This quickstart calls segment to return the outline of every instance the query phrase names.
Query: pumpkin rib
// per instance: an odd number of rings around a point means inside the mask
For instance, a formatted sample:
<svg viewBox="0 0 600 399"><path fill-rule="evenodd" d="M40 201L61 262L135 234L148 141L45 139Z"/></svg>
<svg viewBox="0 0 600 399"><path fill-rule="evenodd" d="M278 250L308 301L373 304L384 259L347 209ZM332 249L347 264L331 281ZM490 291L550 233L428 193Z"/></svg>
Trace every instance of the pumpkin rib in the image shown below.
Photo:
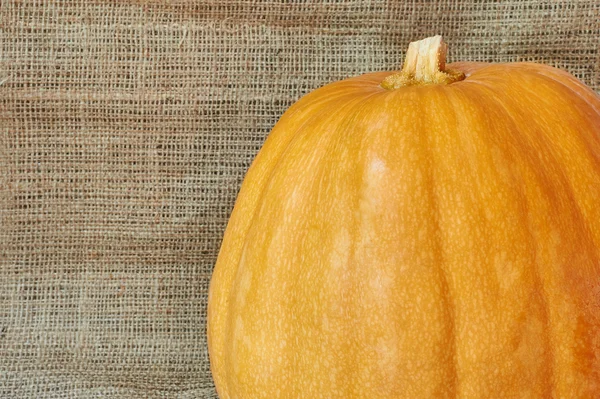
<svg viewBox="0 0 600 399"><path fill-rule="evenodd" d="M329 119L339 117L340 107L332 101L330 106L323 106L323 112L319 113L313 118L311 118L298 128L277 161L272 167L269 178L265 179L261 196L257 203L257 207L252 220L249 231L245 234L244 247L245 249L236 268L236 276L231 293L233 295L239 291L234 287L239 287L239 277L240 270L244 267L242 260L247 252L249 241L253 240L259 227L256 221L265 209L265 199L267 194L273 187L274 178L283 172L282 167L286 167L281 163L287 161L290 156L290 152L293 151L294 147L306 139L306 134L311 134L316 137L320 134L311 130L307 130L305 126L314 126L314 120L318 120L320 125L325 126ZM351 94L345 102L347 104L351 103L346 108L353 107L355 102L361 101L362 95ZM235 321L233 316L229 316L230 323L226 328L226 333L229 337L231 343L232 341L233 328L231 324ZM260 279L259 283L264 284L266 279ZM234 387L230 387L234 393L238 390ZM260 291L260 288L255 286L254 291ZM265 269L261 269L263 274L268 271ZM229 303L236 303L231 298ZM233 365L232 359L228 362Z"/></svg>
<svg viewBox="0 0 600 399"><path fill-rule="evenodd" d="M410 156L413 152L421 161L417 171L422 172L422 177L403 190L413 189L420 193L415 198L423 208L423 222L421 227L432 239L427 241L409 242L416 239L410 236L401 235L408 241L401 246L404 250L413 250L426 256L419 263L414 272L418 283L419 290L401 290L415 296L407 298L408 304L400 307L408 311L422 311L427 307L431 307L436 320L432 325L423 324L422 320L413 316L405 317L406 321L403 327L398 333L401 338L413 336L408 330L415 328L423 328L424 339L435 344L427 343L422 351L432 351L433 360L417 357L414 367L407 376L404 395L410 397L431 396L449 398L456 397L458 393L458 382L455 339L456 328L455 305L451 297L447 272L443 266L444 262L443 243L440 238L439 211L438 186L432 159L432 143L430 139L433 132L427 129L429 113L436 112L435 105L425 107L423 103L415 100L424 93L431 93L436 90L433 86L408 88L404 93L398 91L393 103L411 105L407 112L414 116L410 122L402 117L401 130L395 134L416 137L405 142L406 149L401 150L399 156ZM401 282L410 283L403 276L404 272L397 271L396 273ZM429 380L429 384L421 385L419 381ZM399 118L403 110L398 110L395 116ZM424 287L433 292L419 292ZM407 368L406 363L402 361L402 367ZM400 263L397 268L403 269ZM405 170L408 164L401 169ZM405 226L407 221L402 222Z"/></svg>
<svg viewBox="0 0 600 399"><path fill-rule="evenodd" d="M572 277L574 285L573 289L587 296L572 296L580 311L585 314L590 323L594 323L590 331L596 331L600 330L600 276L600 229L592 230L595 225L591 221L598 220L600 213L590 215L582 202L582 194L594 193L598 190L587 190L582 193L577 191L578 186L583 186L576 179L575 173L565 169L565 178L567 189L563 192L569 196L572 211L584 230L584 234L592 242L587 250L595 261L591 265L591 270L582 270L578 269L573 272L577 277ZM585 172L594 173L596 180L600 177L600 159L592 150L600 148L600 135L591 134L591 138L597 140L591 143L588 141L589 135L581 134L582 130L586 132L593 131L593 125L586 128L574 131L572 136L582 143L581 147L588 152L591 166L581 167ZM575 107L565 104L565 108L572 112L569 116L573 118L578 117L585 120L589 126L589 114L582 115L578 114L587 104L581 94L565 83L545 74L538 72L539 78L550 84L567 91L566 98L573 94L583 102ZM594 374L596 379L600 374L600 358L597 356L584 367L584 372ZM600 334L596 332L587 344L591 347L592 352L600 353ZM565 164L564 159L572 160L571 154L562 155L559 151L564 151L565 147L554 145L552 150L560 160L558 164ZM540 97L539 102L544 100L543 95L532 90L532 95ZM569 131L575 123L569 121L566 125ZM597 116L596 120L600 123L600 113L596 114L592 113L592 117ZM600 198L594 198L593 203L597 205ZM572 83L580 84L575 79L571 78ZM594 103L590 103L593 112L595 110ZM585 157L578 157L577 161ZM596 293L594 294L594 283ZM545 70L550 68L539 69Z"/></svg>
<svg viewBox="0 0 600 399"><path fill-rule="evenodd" d="M283 159L285 159L287 154L294 143L301 139L302 135L301 133L305 131L305 127L317 120L323 115L329 113L329 107L323 107L323 109L312 115L297 128L293 134L290 134L290 139L281 152L278 158L268 172L269 176L264 180L262 189L258 199L256 207L251 217L248 231L244 234L243 245L243 249L235 268L233 283L233 287L239 286L239 274L248 249L248 241L252 236L252 230L256 230L256 220L264 205L264 198L277 171ZM224 333L228 338L228 342L233 342L233 334L234 330L231 325L234 321L232 317L227 317L229 323L226 325ZM227 310L230 304L236 302L232 299L240 290L232 289L230 290ZM229 391L235 393L237 390L237 386L228 384ZM310 101L307 105L312 105ZM225 354L225 359L229 358Z"/></svg>
<svg viewBox="0 0 600 399"><path fill-rule="evenodd" d="M531 274L535 282L534 285L540 288L541 291L539 297L542 303L545 329L544 337L554 337L555 334L550 316L550 306L547 296L547 287L543 284L540 269L542 267L537 260L534 261L535 267L529 268L533 273ZM556 393L555 365L556 359L553 348L552 339L544 339L544 352L547 353L546 370L547 374L545 379L550 382L548 389L544 394L554 397ZM505 120L513 126L509 131L516 132L521 130L513 117L514 108L509 109L505 102L506 98L498 95L492 90L488 98L497 105L497 109L504 115ZM522 176L518 176L519 180L516 187L519 187L519 194L520 202L523 207L523 214L530 215L533 208L530 203L527 193L527 189L522 182ZM534 233L529 215L526 220L526 230L534 253L539 253L539 245ZM527 154L535 153L535 149L528 148L525 150L518 149ZM519 169L519 173L522 175L523 171ZM483 85L490 89L489 85ZM530 143L523 143L528 146Z"/></svg>
<svg viewBox="0 0 600 399"><path fill-rule="evenodd" d="M457 107L457 103L451 100L456 95L455 85L445 87L439 91L443 99L441 102L446 105L447 103L445 118L449 119L447 128L448 134L452 134L457 140L456 147L465 150L464 135L461 128L469 128L469 126L461 126L459 119L460 112ZM452 332L453 343L452 344L453 352L452 356L453 360L453 374L456 380L454 384L454 397L459 398L463 396L464 392L461 388L461 383L459 370L460 366L458 355L459 346L458 342L459 332L459 327L456 326L456 315L458 304L454 303L459 299L452 300L452 297L457 297L456 293L452 294L447 292L448 299L444 301L449 305L449 310L452 315L452 321L453 325ZM461 172L469 176L468 179L476 184L475 173L472 171L474 166L471 158L473 154L468 153L463 156L467 162L468 167L464 168ZM439 262L441 271L444 275L444 284L448 288L448 275L449 273L443 265L443 261ZM429 161L428 170L434 171L434 165L440 165L441 161L433 162ZM441 216L438 207L436 219L440 220ZM435 202L440 203L442 202L435 196ZM437 229L441 229L439 222ZM468 134L473 134L469 130ZM427 146L431 149L431 144Z"/></svg>
<svg viewBox="0 0 600 399"><path fill-rule="evenodd" d="M221 353L216 351L222 351L225 346L214 341L218 340L224 336L216 332L221 330L222 326L218 319L224 320L227 324L230 302L229 295L225 293L221 294L223 287L230 286L221 281L229 271L224 268L234 269L231 274L235 275L237 269L228 260L230 255L228 249L235 241L237 236L245 237L249 227L240 229L236 223L241 215L242 210L248 202L254 202L253 206L247 205L253 208L252 213L256 211L259 198L251 199L261 194L253 195L248 183L242 185L225 235L211 284L209 296L208 319L208 339L211 350L211 366L219 394L224 394L219 390L229 386L229 381L225 379L222 386L220 382L224 376L226 367ZM274 152L276 151L277 140L290 140L284 137L279 138L280 133L283 137L284 131L275 129L267 139L263 147L264 151L258 154L246 176L245 181L259 179L260 169L268 168L269 159L265 159L267 150ZM288 111L287 116L298 108L297 104ZM223 296L223 304L215 298L219 295ZM234 264L238 263L242 256L241 251ZM217 292L216 285L221 292ZM285 120L286 116L280 119ZM218 310L214 309L218 306Z"/></svg>
<svg viewBox="0 0 600 399"><path fill-rule="evenodd" d="M465 117L463 114L469 110L481 107L480 103L471 101L472 95L465 93L471 89L458 86L439 91L445 96L444 104L449 104L448 110L452 114L446 113L444 118L448 120L448 128L456 142L455 147L460 148L463 153L465 167L458 169L465 180L471 182L472 186L473 197L469 206L469 215L476 221L486 221L473 234L486 237L478 240L478 247L480 252L494 254L496 249L488 243L499 238L489 231L492 227L487 223L483 206L487 201L481 194L481 183L479 179L479 171L483 168L489 173L486 169L486 165L482 165L482 160L490 158L489 151L485 157L479 155L480 151L485 151L493 142L489 136L472 129L472 119L476 117L472 113ZM490 295L499 295L501 288L500 276L486 271L486 275L492 275L497 277L485 282L491 285ZM488 258L481 258L479 268L493 270L494 266ZM520 190L520 198L516 202L520 204L521 212L528 212L521 207L527 205L523 190ZM432 165L443 165L443 160L439 159ZM513 186L517 181L513 170ZM508 114L503 114L507 121L511 119ZM458 341L458 332L454 337L454 341ZM453 298L460 298L455 291ZM458 397L462 397L463 391L459 391ZM465 108L468 103L472 108ZM460 192L460 187L455 188ZM456 305L450 308L455 309ZM434 117L429 117L430 121ZM494 174L499 173L494 170ZM465 234L465 238L470 237Z"/></svg>
<svg viewBox="0 0 600 399"><path fill-rule="evenodd" d="M223 307L216 312L227 313L225 314L219 315L226 320L224 328L223 335L231 338L227 331L231 331L231 325L232 319L228 316L232 297L235 291L231 287L225 303ZM255 216L264 197L264 191L276 169L276 167L272 167L271 172L267 171L271 177L265 178L263 187L258 195L253 213ZM316 119L327 112L327 107L319 112L310 115L310 117L297 129L302 129L312 120ZM297 135L292 132L289 136L289 141L285 144L277 160L275 160L275 166L283 157L283 155L289 147L290 143ZM237 276L239 272L239 266L245 251L242 249L238 260L235 264L232 281L237 281ZM339 96L331 95L331 100L336 100L350 95L345 91L341 90ZM244 236L242 245L245 249L245 244L249 235L247 231L241 234ZM291 109L288 111L296 112L304 104L296 104L295 109ZM230 387L230 382L226 380L226 384L229 391L233 390L235 393L235 388ZM250 230L254 224L251 220L248 225ZM288 117L290 113L285 113L288 114L281 117L283 119ZM319 104L311 104L309 101L309 105L315 107ZM275 136L273 131L267 140L273 136ZM260 155L259 153L255 162L257 162ZM243 186L240 192L240 198L242 194L241 192L244 188ZM249 175L252 169L252 165L248 173ZM220 374L215 377L220 379ZM222 249L225 250L225 242ZM226 355L222 357L226 360ZM238 206L234 207L234 211ZM216 269L219 264L217 263Z"/></svg>
<svg viewBox="0 0 600 399"><path fill-rule="evenodd" d="M331 150L344 141L351 140L354 138L347 136L350 128L358 117L357 114L363 106L371 100L374 96L381 93L375 92L367 94L363 93L356 98L356 102L336 110L337 117L345 122L334 125L334 131L329 134L327 142L321 144L324 148L323 157L319 162L315 162L314 171L311 178L316 181L329 168ZM289 310L288 314L294 314L298 308L299 301L304 301L300 295L293 295L292 293L297 293L301 291L300 283L312 280L302 275L311 271L305 268L301 268L298 272L297 278L293 278L289 297L293 297L293 301L287 305ZM323 228L323 222L319 220L318 214L320 201L317 199L311 201L312 207L304 212L306 220L313 220L317 222L319 228ZM353 379L352 373L356 371L357 358L353 359L346 359L346 364L339 366L342 370L342 374L350 376L348 378ZM291 367L292 370L302 370L300 359L306 348L302 346L291 357L292 362ZM320 187L312 187L312 189L306 194L318 197L320 193ZM351 247L348 264L353 263L352 258L353 251ZM307 236L308 231L303 231L302 238ZM314 136L321 136L321 132L316 131ZM292 329L287 329L288 335L294 332ZM342 115L352 115L347 119ZM351 245L355 241L351 240ZM351 309L347 311L351 314Z"/></svg>
<svg viewBox="0 0 600 399"><path fill-rule="evenodd" d="M353 140L360 140L361 146L356 152L351 163L354 167L356 176L360 177L355 186L346 188L353 193L353 204L348 206L356 216L357 211L363 216L368 215L366 220L357 219L352 223L354 234L350 240L352 259L347 261L348 266L354 269L354 296L351 291L347 296L353 298L354 304L347 307L350 319L360 320L355 329L351 330L348 336L352 351L346 354L346 363L361 370L350 370L348 379L354 383L346 389L352 389L345 397L350 397L350 392L356 397L374 397L376 390L375 381L369 381L364 373L374 367L379 370L382 380L378 380L381 385L390 378L388 384L382 387L381 396L385 391L389 395L399 395L401 390L407 390L398 381L401 377L409 381L414 377L420 377L416 370L411 373L398 375L398 371L394 371L397 366L397 359L388 365L382 364L385 360L376 353L373 340L382 331L371 328L367 320L376 318L378 305L375 301L379 300L369 289L369 282L373 275L371 271L376 271L378 264L372 262L372 257L381 243L377 240L371 241L358 232L363 231L368 234L373 234L376 228L372 224L382 211L369 205L373 199L371 190L377 190L378 186L366 187L371 183L368 171L372 154L378 162L387 150L377 138L384 136L391 138L391 134L385 131L364 130L363 124L376 126L380 122L379 115L387 115L386 100L380 105L375 101L366 107L371 109L360 110L361 114L370 115L367 119L360 121L352 132ZM404 93L389 93L390 96L400 96L389 103L418 104L411 101L411 97L402 97ZM398 330L396 317L392 316L384 319L392 329ZM366 203L370 209L362 208ZM387 158L387 161L393 162L393 158ZM384 168L380 173L387 173ZM400 111L394 107L394 112ZM394 169L391 163L389 169ZM433 365L427 364L428 369ZM423 387L424 391L430 387Z"/></svg>
<svg viewBox="0 0 600 399"><path fill-rule="evenodd" d="M362 100L358 102L351 108L346 109L342 112L348 116L341 118L344 122L336 126L336 131L331 138L331 144L360 140L360 144L356 146L356 152L351 156L354 160L352 164L355 172L353 174L361 176L364 170L364 163L361 159L364 146L364 132L355 128L360 124L365 109L378 97L385 92L376 88L375 92L368 94L364 94ZM358 373L360 368L355 367L365 358L359 351L361 340L356 338L356 329L347 342L353 355L345 358L345 362L341 366L341 373L351 380L356 381L360 380ZM360 267L356 260L357 239L356 234L349 239L350 246L346 266L349 277L349 287L358 287L357 273ZM342 292L342 297L356 300L347 303L346 313L350 319L356 319L360 305L358 298L351 294L356 289L350 289L350 294ZM345 393L344 398L348 395L361 395L356 390L360 386L352 384L346 387L340 387ZM354 205L350 206L351 209L357 209L357 202L361 198L360 188L349 188L351 192L357 193ZM360 230L352 227L357 225L356 212L354 212L349 230L357 232ZM332 171L329 160L327 164L322 166ZM355 183L360 186L361 182L358 178ZM316 219L313 215L312 219ZM351 391L347 391L348 387Z"/></svg>
<svg viewBox="0 0 600 399"><path fill-rule="evenodd" d="M349 228L350 234L348 257L346 265L344 267L348 274L348 286L351 287L351 291L358 291L357 276L357 247L356 243L358 242L360 229L356 227L361 223L354 210L351 220ZM360 357L357 349L356 330L348 338L351 356L347 356L341 367L343 375L347 375L348 381L357 381L357 377L359 372L359 368L353 365L360 365ZM347 313L349 320L356 320L359 306L360 295L349 295L342 293L342 297L353 299L348 304ZM362 141L354 155L353 153L354 164L353 168L356 176L362 176L364 172L364 168L363 163L359 159L363 146ZM351 391L345 393L350 397L360 396L360 392L357 392L358 384L350 384ZM353 210L359 209L359 205L361 194L353 195L353 201L351 207ZM350 192L360 193L360 189L362 182L360 179L356 179L356 187L350 188ZM353 136L348 140L355 140L358 132L353 131ZM354 114L351 120L355 121L358 117Z"/></svg>
<svg viewBox="0 0 600 399"><path fill-rule="evenodd" d="M555 183L556 179L551 179L543 169L538 171L538 179L541 178L547 182L542 184L542 186L549 187L556 186L556 184L562 185L563 189L555 187L551 190L547 190L548 195L546 198L552 201L549 203L558 203L564 201L557 199L550 199L555 197L556 193L563 193L563 195L567 195L571 200L570 201L572 206L576 204L576 202L573 197L574 193L570 184L570 180L562 170L561 174L562 178L560 179L561 183ZM533 124L531 120L527 119L525 114L512 102L509 109L503 101L499 101L499 103L508 114L512 116L515 115L520 115L521 118L528 121L528 129L534 129L533 131L539 136L544 130L543 128ZM575 219L577 225L582 226L585 230L589 226L586 219L579 211L578 207L571 207L571 212L575 212L575 214L571 213ZM558 159L554 153L555 151L551 146L545 145L546 150L544 152L554 158L549 162L553 165L559 165L563 163ZM556 341L556 333L548 335L555 338L552 339L553 343L549 347L549 349L558 348L560 343ZM555 363L559 361L556 354L554 354L554 350L552 350L553 354L552 356L554 360L551 364L554 364L553 370L558 368ZM553 392L556 392L560 389L556 385L556 376L552 380L554 384ZM527 214L533 214L534 209L530 205ZM530 154L537 152L530 149L524 152ZM514 100L510 98L504 98L504 101L509 101L509 103ZM532 242L537 243L537 239L533 239ZM532 92L531 96L535 96L535 92ZM550 141L545 141L546 145ZM539 265L536 270L540 270ZM499 100L497 96L495 100ZM599 259L596 255L595 259ZM540 160L535 162L540 163ZM535 104L534 100L531 101ZM529 203L532 200L528 200ZM587 250L589 254L589 249L587 249Z"/></svg>
<svg viewBox="0 0 600 399"><path fill-rule="evenodd" d="M464 184L460 182L470 181L474 186L474 192L477 192L477 182L474 171L480 161L476 156L476 152L480 145L475 141L470 143L465 141L468 136L472 136L475 134L469 130L469 124L465 125L459 124L458 114L453 106L454 102L448 100L451 93L455 93L455 90L439 90L444 96L442 101L436 101L440 104L449 104L448 110L446 107L436 107L444 111L443 120L444 126L437 125L438 134L449 137L446 139L438 139L436 144L427 144L428 149L439 147L437 156L430 165L438 167L427 167L433 172L446 163L443 158L448 158L448 162L461 162L461 159L465 159L466 167L453 167L452 170L460 170L460 175L457 174L451 181L447 181L439 184L433 184L433 187L445 188L445 194L437 194L432 198L438 198L441 196L447 200L449 194L456 190L461 193L460 185L455 188L450 188L455 184ZM491 284L492 292L498 289L498 281L493 279L483 278L479 270L483 267L487 268L491 267L488 260L480 255L475 254L480 253L489 252L480 250L474 254L475 258L470 262L482 262L480 266L473 265L478 269L471 272L476 280L487 286ZM480 201L476 196L470 199L468 195L460 201L466 201L470 204L468 208L463 208L462 218L481 218L481 211L478 210L477 205ZM444 232L450 228L454 228L453 216L445 210L443 216L438 216L436 219L443 223L443 227L438 224L438 230ZM459 391L457 396L460 397L467 392L471 392L476 387L475 383L477 380L469 379L469 373L465 377L466 387L458 381ZM487 228L481 233L479 228L471 227L471 224L466 224L467 229L463 234L466 239L476 238L481 234L485 234ZM456 245L456 242L448 241L457 239L447 236L443 241L442 248L444 252L452 253L452 245ZM458 273L452 270L448 271L448 267L455 266L456 259L453 260L449 259L449 263L441 259L438 262L446 273ZM460 304L461 299L460 292L455 288L451 296L457 303L455 306L449 307L451 311L459 306L465 308L466 304ZM446 209L447 207L442 200L438 199L436 202L435 209L439 215L439 209ZM469 276L463 273L456 275L452 279L462 281L468 281ZM434 109L432 114L428 116L427 120L430 120L432 124L438 123ZM450 164L439 172L440 176L448 176ZM467 313L463 309L461 318L464 328L468 326L464 325ZM452 157L451 153L445 153L451 148L456 148L451 152L455 154L455 161L451 161ZM456 334L453 339L458 339L460 329L455 327ZM442 146L451 145L453 146L444 151ZM461 351L464 353L466 347L463 344ZM454 141L453 145L449 143L448 140ZM456 367L461 367L459 361ZM459 375L465 373L464 369ZM451 113L455 115L453 120ZM457 227L462 230L465 227ZM484 239L482 244L486 245ZM474 156L473 160L469 159ZM460 205L458 209L462 209Z"/></svg>
<svg viewBox="0 0 600 399"><path fill-rule="evenodd" d="M339 145L352 140L354 137L348 137L348 132L346 128L350 125L346 122L336 126L327 145L328 151L325 152L331 154L331 158L327 158L327 162L321 161L319 167L320 172L315 178L328 179L330 175L340 173L338 170L329 167L329 162L339 162L339 157L343 154L330 151ZM335 370L329 371L332 373L331 390L338 389L341 391L345 391L347 387L337 385L339 374L348 375L348 379L354 379L353 371L355 371L352 365L356 360L348 357L340 357L339 362ZM324 216L318 213L324 211L315 205L307 214L306 218L314 221L318 224L319 236L322 235L321 231L328 228L328 223L335 224L334 219L329 221L330 214L333 213L339 217L338 211L327 212ZM312 351L316 352L320 349L308 347L304 346L293 355L295 370L301 370L299 356L306 355ZM295 292L299 293L307 290L306 281L313 281L304 275L303 278L294 280ZM323 245L318 247L315 251L323 251L320 256L309 249L308 249L312 256L323 259L330 259L331 255L324 242ZM348 278L343 274L337 278L339 286L345 286L352 277L352 273L346 273L350 276ZM350 109L341 110L340 113L352 115L351 110L355 110L365 103L365 99L356 104ZM318 198L314 203L320 205L322 200L319 197L319 192L323 189L319 186L310 193ZM340 346L347 345L351 347L348 343L349 339L340 332ZM322 321L314 329L319 329L318 336L324 336L323 331L326 327ZM340 298L336 298L331 301L343 301L348 297L345 293L344 288L340 288L341 293ZM294 310L300 309L297 304L303 301L302 295L296 295ZM348 252L348 259L352 259L352 248ZM350 307L344 307L347 313L351 312ZM307 274L311 272L308 270L303 270ZM323 286L327 282L323 282L319 285ZM335 208L335 203L329 205ZM352 260L349 260L346 265L350 264ZM326 274L326 270L322 269L324 274ZM350 245L352 245L353 240L350 240ZM312 249L312 244L307 247ZM352 230L351 225L348 230ZM305 295L310 298L310 294ZM290 329L288 333L293 333ZM342 116L341 119L346 119ZM343 341L346 337L346 342ZM316 355L317 359L320 356Z"/></svg>
<svg viewBox="0 0 600 399"><path fill-rule="evenodd" d="M497 94L497 92L486 85L480 86L486 91L486 95L475 95L475 93L464 93L465 98L477 98L478 102L492 101L497 105L487 105L487 108L496 108L500 113L499 120L504 120L512 126L516 127L516 123ZM518 188L518 198L517 203L520 204L520 215L526 215L529 213L529 201L527 198L525 188L521 182L523 172L519 170L512 170L511 177L513 192ZM530 223L528 221L524 226L528 229L528 234L531 238L525 241L533 242L536 245ZM543 307L547 308L548 304L544 295L539 297L542 299ZM470 91L477 86L465 86L461 91L467 90ZM534 285L537 287L543 287L539 278ZM483 107L484 103L474 103L474 107ZM521 153L517 146L511 153ZM551 331L551 326L546 321L547 327L547 331ZM550 345L546 341L545 347L550 349ZM539 270L539 266L531 269L535 271ZM512 131L515 129L512 128L505 131ZM492 129L491 134L496 133ZM534 246L533 250L537 251Z"/></svg>
<svg viewBox="0 0 600 399"><path fill-rule="evenodd" d="M420 139L422 141L425 155L425 170L428 171L425 185L427 190L427 196L429 199L429 207L433 212L433 222L435 257L435 263L437 267L437 273L439 277L441 296L441 300L446 310L446 329L446 336L449 337L450 355L450 379L447 383L448 393L449 397L460 398L460 383L458 369L457 339L456 314L456 305L451 296L449 282L449 276L445 266L444 255L444 243L439 234L441 230L440 218L441 218L440 208L441 200L437 188L438 187L436 173L437 162L432 161L436 158L432 149L434 145L430 137L431 134L439 134L437 131L432 132L426 129L422 129ZM440 111L433 103L431 107L424 108L425 100L419 103L421 110L418 115L426 116L424 120L429 120ZM451 105L448 107L444 107L444 111L452 109ZM445 90L438 90L436 91L443 94ZM448 104L445 101L441 104Z"/></svg>
<svg viewBox="0 0 600 399"><path fill-rule="evenodd" d="M350 244L348 262L346 267L352 267L355 269L350 271L351 287L359 287L359 281L357 278L357 270L362 266L357 263L357 244L360 240L359 233L361 230L355 227L360 225L361 221L357 214L356 210L360 208L360 202L364 195L364 185L362 179L356 179L357 187L351 190L356 193L353 203L351 207L354 211L350 228ZM365 170L364 150L365 132L355 130L356 122L358 122L360 114L373 98L382 93L386 94L382 88L382 92L377 92L367 97L352 110L355 112L348 112L351 116L344 122L343 127L352 129L354 137L348 138L351 140L357 140L360 136L360 142L354 155L354 170L356 176L364 176ZM350 381L360 381L358 374L361 368L355 365L359 365L364 358L358 349L351 352L355 356L346 358L346 363L342 368ZM348 313L352 319L358 319L356 316L359 312L361 296L350 295L346 294L345 296L351 299L349 306ZM347 393L353 397L358 397L362 394L357 391L359 384L350 384L351 392ZM356 340L356 330L349 341L351 347L360 348L360 344L361 340ZM338 130L341 136L344 134L344 130L341 125Z"/></svg>

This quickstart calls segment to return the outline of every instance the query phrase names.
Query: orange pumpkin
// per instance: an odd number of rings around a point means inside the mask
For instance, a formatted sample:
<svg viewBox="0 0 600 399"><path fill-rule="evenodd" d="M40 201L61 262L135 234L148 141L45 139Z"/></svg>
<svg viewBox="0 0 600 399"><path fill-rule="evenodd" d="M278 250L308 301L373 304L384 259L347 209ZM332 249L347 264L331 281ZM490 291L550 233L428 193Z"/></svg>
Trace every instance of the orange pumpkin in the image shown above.
<svg viewBox="0 0 600 399"><path fill-rule="evenodd" d="M371 73L324 86L301 99L280 118L247 174L226 231L211 283L208 312L209 355L217 391L222 399L289 398L600 398L600 97L565 71L533 63L484 64L460 63L445 65L445 46L439 36L411 44L402 72Z"/></svg>

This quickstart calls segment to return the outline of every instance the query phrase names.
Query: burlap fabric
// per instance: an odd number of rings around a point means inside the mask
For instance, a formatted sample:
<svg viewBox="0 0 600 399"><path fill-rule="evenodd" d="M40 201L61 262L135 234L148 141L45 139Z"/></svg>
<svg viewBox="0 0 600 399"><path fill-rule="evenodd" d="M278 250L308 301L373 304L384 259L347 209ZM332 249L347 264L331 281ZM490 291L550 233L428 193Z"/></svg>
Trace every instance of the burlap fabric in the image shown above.
<svg viewBox="0 0 600 399"><path fill-rule="evenodd" d="M600 3L596 0L560 1L326 1L322 2L248 1L18 1L2 0L0 8L0 398L216 398L209 369L205 335L205 315L209 280L223 233L244 173L277 119L300 96L328 82L369 71L399 68L408 42L441 32L449 44L451 60L507 61L536 60L567 69L595 89L600 90Z"/></svg>

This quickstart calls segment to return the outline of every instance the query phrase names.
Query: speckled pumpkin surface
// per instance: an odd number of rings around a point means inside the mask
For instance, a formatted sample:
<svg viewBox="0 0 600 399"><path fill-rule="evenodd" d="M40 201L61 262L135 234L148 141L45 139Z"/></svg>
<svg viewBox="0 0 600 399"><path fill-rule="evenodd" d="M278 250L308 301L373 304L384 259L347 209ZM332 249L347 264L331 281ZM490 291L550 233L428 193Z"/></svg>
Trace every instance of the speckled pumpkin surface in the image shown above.
<svg viewBox="0 0 600 399"><path fill-rule="evenodd" d="M445 66L436 41L434 65L451 72L444 81L409 82L396 72L373 73L327 85L302 98L283 115L248 171L228 226L211 283L208 313L209 354L217 390L222 399L340 398L600 398L600 98L565 71L533 63L495 64L456 63Z"/></svg>

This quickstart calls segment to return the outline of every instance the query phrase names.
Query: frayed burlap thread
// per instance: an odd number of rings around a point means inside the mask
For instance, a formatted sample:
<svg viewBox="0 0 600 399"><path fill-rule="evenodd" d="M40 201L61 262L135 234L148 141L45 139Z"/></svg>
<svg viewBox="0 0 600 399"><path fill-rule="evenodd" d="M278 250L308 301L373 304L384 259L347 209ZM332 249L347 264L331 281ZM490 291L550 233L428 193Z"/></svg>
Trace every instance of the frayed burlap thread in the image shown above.
<svg viewBox="0 0 600 399"><path fill-rule="evenodd" d="M205 324L208 284L226 224L246 170L278 117L302 95L326 83L370 71L398 69L409 41L440 33L450 45L450 60L497 61L533 60L564 68L593 88L600 91L600 4L597 0L545 1L294 1L22 1L0 1L0 398L215 398L206 346Z"/></svg>

